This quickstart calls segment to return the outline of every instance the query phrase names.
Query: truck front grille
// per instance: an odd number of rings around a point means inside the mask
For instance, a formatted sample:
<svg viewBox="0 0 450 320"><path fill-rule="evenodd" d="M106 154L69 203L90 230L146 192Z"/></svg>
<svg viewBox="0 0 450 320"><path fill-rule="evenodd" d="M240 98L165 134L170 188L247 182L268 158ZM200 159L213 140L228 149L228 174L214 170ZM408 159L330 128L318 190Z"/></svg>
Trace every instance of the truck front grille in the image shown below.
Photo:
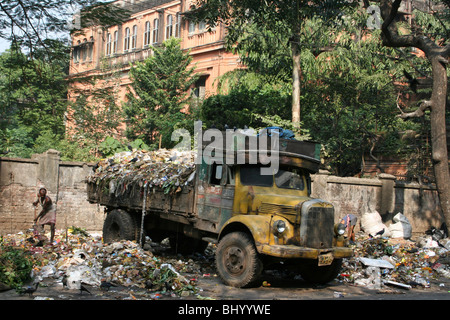
<svg viewBox="0 0 450 320"><path fill-rule="evenodd" d="M326 207L306 206L304 211L302 208L300 232L301 245L312 248L330 248L332 247L334 228L334 207Z"/></svg>

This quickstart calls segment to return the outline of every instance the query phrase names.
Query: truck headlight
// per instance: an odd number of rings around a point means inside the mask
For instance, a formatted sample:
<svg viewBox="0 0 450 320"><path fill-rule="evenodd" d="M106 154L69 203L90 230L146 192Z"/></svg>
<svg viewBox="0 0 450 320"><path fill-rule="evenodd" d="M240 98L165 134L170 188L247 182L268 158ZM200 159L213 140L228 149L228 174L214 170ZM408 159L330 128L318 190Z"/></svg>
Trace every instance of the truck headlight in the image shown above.
<svg viewBox="0 0 450 320"><path fill-rule="evenodd" d="M335 225L335 231L336 235L340 235L339 236L344 234L345 233L345 229L346 229L345 225L341 223L339 223Z"/></svg>
<svg viewBox="0 0 450 320"><path fill-rule="evenodd" d="M274 222L274 229L279 233L283 233L286 229L286 225L284 221L282 220L278 220Z"/></svg>

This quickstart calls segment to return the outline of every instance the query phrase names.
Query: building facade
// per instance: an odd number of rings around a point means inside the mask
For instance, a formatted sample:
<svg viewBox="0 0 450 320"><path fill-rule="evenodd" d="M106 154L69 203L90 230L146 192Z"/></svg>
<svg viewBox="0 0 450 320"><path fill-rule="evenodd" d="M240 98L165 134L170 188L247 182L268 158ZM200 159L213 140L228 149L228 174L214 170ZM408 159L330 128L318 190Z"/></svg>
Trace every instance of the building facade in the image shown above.
<svg viewBox="0 0 450 320"><path fill-rule="evenodd" d="M200 98L216 93L216 79L227 72L240 67L238 56L228 52L225 48L224 38L226 33L225 27L220 25L208 31L205 23L195 23L187 20L183 17L183 13L189 10L192 0L120 0L113 4L126 8L130 14L129 18L120 25L115 25L107 27L93 26L83 30L72 37L72 47L69 77L73 80L69 92L69 100L74 101L81 90L85 89L89 90L85 82L77 79L88 79L95 76L102 80L96 83L97 86L115 86L116 99L119 105L126 99L127 88L131 82L128 74L133 63L144 60L152 55L151 46L157 46L170 37L176 37L181 39L181 48L189 51L193 59L191 66L195 66L195 72L200 76L191 93Z"/></svg>

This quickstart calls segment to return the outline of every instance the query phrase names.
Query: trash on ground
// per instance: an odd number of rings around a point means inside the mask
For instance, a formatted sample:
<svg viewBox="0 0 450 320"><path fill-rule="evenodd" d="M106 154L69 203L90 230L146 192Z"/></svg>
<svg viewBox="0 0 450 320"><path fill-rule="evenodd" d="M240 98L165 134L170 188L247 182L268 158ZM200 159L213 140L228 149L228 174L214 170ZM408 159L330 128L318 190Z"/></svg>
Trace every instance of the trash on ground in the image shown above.
<svg viewBox="0 0 450 320"><path fill-rule="evenodd" d="M31 230L27 232L3 236L2 243L2 248L18 248L26 252L33 262L29 279L35 282L40 282L46 279L52 279L63 285L65 289L79 291L82 285L88 287L90 292L104 292L105 283L111 284L108 289L115 290L119 287L126 290L141 289L138 299L160 299L167 296L186 297L202 291L197 285L196 279L207 272L213 272L211 258L197 254L194 261L191 256L158 255L143 249L135 241L121 241L108 244L103 243L100 236L93 236L78 228L71 227L66 240L65 230L57 230L54 244L45 243L41 246L36 246L29 241Z"/></svg>
<svg viewBox="0 0 450 320"><path fill-rule="evenodd" d="M410 224L401 214L396 215L395 224L400 223L404 225L399 238L393 231L388 233L394 237L379 236L375 237L368 233L384 228L373 213L366 217L366 227L371 224L371 228L375 225L378 227L365 229L357 234L357 239L354 249L354 257L347 259L343 259L343 267L338 277L339 281L378 290L386 285L404 289L409 289L415 287L429 288L431 281L444 277L450 280L450 251L448 247L450 242L447 233L435 228L414 240L409 239L411 230L405 226Z"/></svg>

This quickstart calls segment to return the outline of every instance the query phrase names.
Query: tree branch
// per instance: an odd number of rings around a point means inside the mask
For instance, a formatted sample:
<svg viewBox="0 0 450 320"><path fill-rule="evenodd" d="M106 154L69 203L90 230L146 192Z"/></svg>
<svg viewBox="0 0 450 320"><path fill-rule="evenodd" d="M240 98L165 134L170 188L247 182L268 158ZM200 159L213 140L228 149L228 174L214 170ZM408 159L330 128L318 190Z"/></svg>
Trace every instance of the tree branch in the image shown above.
<svg viewBox="0 0 450 320"><path fill-rule="evenodd" d="M432 106L432 102L428 100L422 102L418 109L415 110L415 111L407 113L403 112L398 103L398 98L397 101L397 106L401 113L401 114L397 116L403 119L414 118L422 117L427 109L431 107Z"/></svg>

